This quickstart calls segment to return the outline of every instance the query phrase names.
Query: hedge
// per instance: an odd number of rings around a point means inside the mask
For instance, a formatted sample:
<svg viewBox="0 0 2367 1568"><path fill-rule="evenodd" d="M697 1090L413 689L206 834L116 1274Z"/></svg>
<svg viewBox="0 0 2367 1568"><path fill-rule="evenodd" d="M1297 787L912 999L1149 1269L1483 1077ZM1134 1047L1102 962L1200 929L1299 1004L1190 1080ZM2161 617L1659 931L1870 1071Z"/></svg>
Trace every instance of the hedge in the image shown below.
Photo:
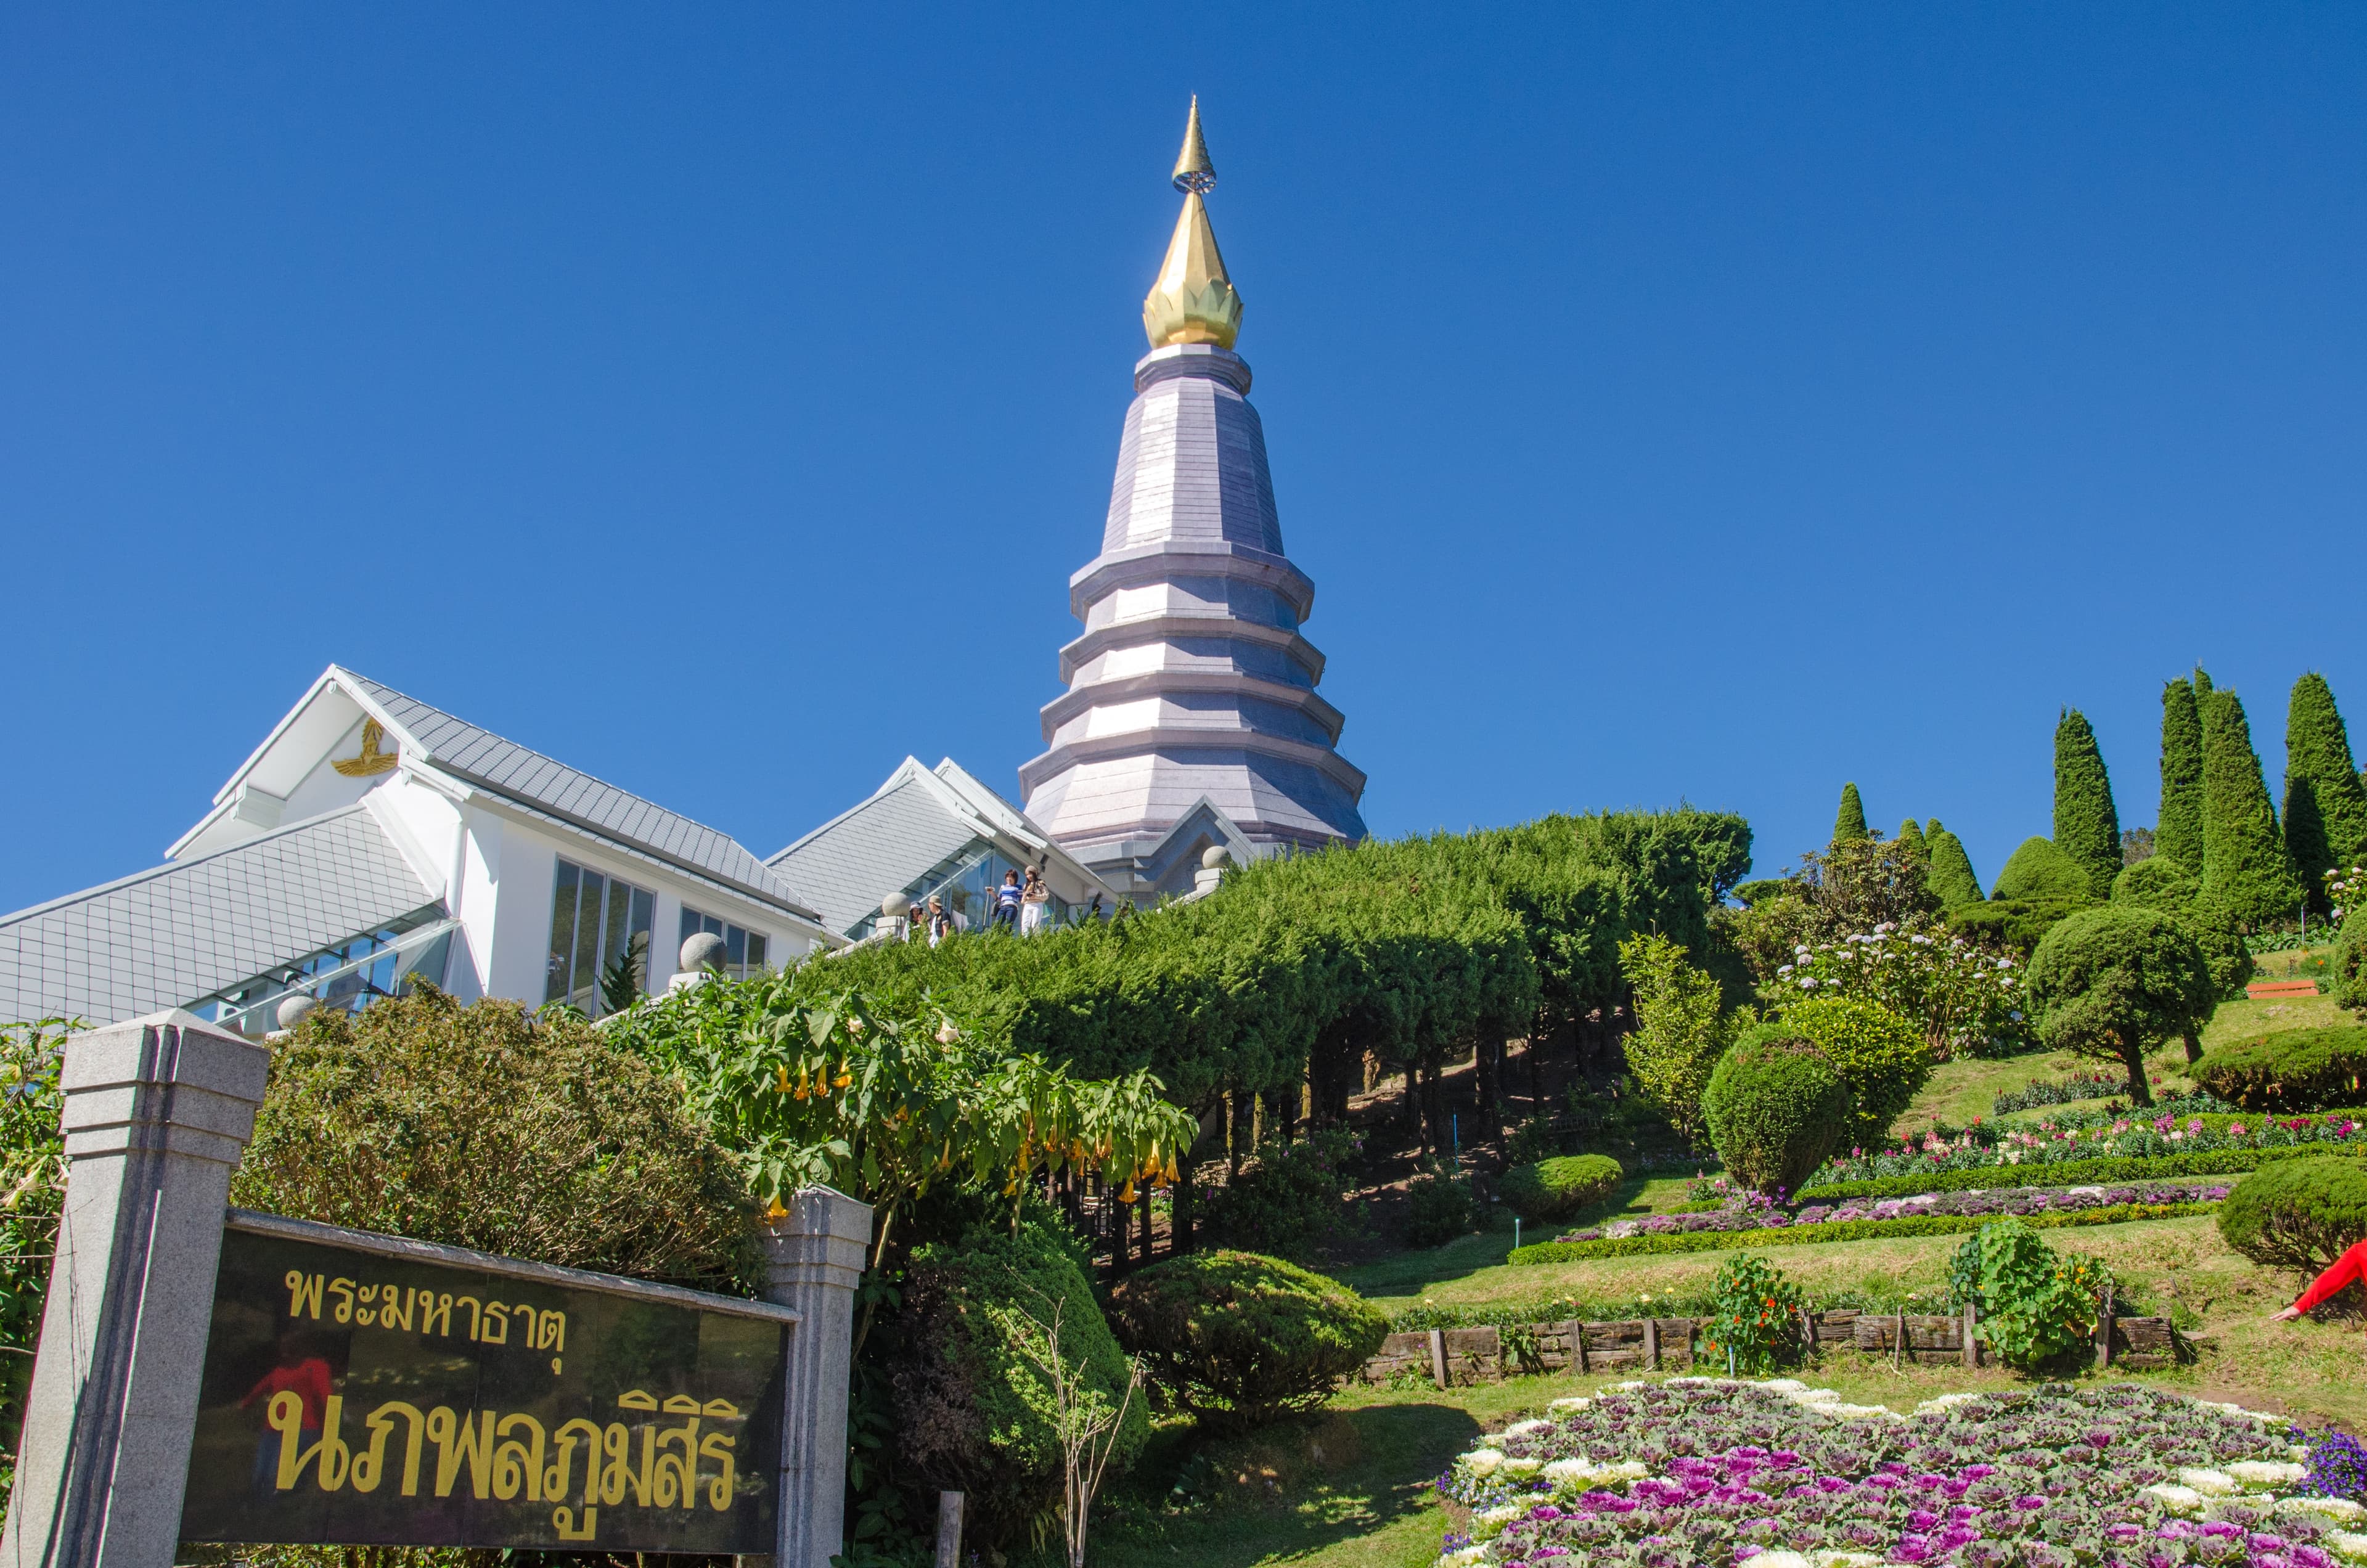
<svg viewBox="0 0 2367 1568"><path fill-rule="evenodd" d="M1823 1203L1862 1199L1885 1199L1976 1190L2002 1185L2029 1185L2032 1173L2044 1172L2047 1186L2088 1185L2158 1178L2243 1173L2276 1158L2345 1153L2340 1145L2301 1144L2276 1147L2151 1156L2120 1156L2027 1167L2001 1166L1834 1184L1809 1189L1795 1196L1796 1201ZM2363 1150L2344 1156L2360 1157Z"/></svg>
<svg viewBox="0 0 2367 1568"><path fill-rule="evenodd" d="M1645 1235L1573 1243L1547 1242L1514 1248L1506 1260L1512 1265L1543 1265L1611 1257L1686 1253L1765 1247L1800 1246L1894 1236L1908 1237L1975 1232L2009 1215L1926 1215L1886 1220L1857 1220L1752 1231ZM2040 1228L2104 1224L2209 1213L2217 1206L2208 1202L2124 1204L2052 1214L2018 1216L2024 1224Z"/></svg>
<svg viewBox="0 0 2367 1568"><path fill-rule="evenodd" d="M1611 1196L1625 1177L1619 1162L1603 1155L1578 1155L1514 1167L1499 1182L1499 1198L1531 1223L1548 1223L1569 1216Z"/></svg>
<svg viewBox="0 0 2367 1568"><path fill-rule="evenodd" d="M2326 1158L2315 1161L2288 1161L2249 1176L2228 1195L2217 1223L2222 1237L2231 1247L2257 1262L2315 1271L2332 1264L2351 1246L2367 1235L2367 1177L2357 1162Z"/></svg>
<svg viewBox="0 0 2367 1568"><path fill-rule="evenodd" d="M2190 1068L2190 1076L2217 1095L2253 1110L2308 1111L2332 1099L2356 1095L2367 1081L2367 1026L2353 1025L2273 1032L2228 1043L2211 1050Z"/></svg>

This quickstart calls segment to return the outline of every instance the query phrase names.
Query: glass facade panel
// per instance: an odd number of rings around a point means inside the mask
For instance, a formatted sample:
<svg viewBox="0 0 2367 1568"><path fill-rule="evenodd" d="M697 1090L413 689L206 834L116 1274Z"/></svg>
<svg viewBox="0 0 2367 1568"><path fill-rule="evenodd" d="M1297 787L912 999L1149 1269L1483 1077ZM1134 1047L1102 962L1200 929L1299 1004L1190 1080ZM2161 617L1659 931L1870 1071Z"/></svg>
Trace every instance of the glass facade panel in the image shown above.
<svg viewBox="0 0 2367 1568"><path fill-rule="evenodd" d="M546 1001L564 1001L596 1018L606 1010L601 977L625 954L634 955L640 990L648 989L647 954L654 906L653 894L561 859L557 867Z"/></svg>
<svg viewBox="0 0 2367 1568"><path fill-rule="evenodd" d="M277 1029L277 1007L289 993L311 994L325 1005L357 1011L378 997L404 995L414 977L444 984L451 942L451 925L438 906L430 906L390 925L317 952L302 959L191 1003L190 1011L256 1040Z"/></svg>
<svg viewBox="0 0 2367 1568"><path fill-rule="evenodd" d="M749 931L685 906L680 919L681 941L686 942L691 936L703 932L721 937L725 943L725 973L742 978L767 968L768 939L764 933Z"/></svg>
<svg viewBox="0 0 2367 1568"><path fill-rule="evenodd" d="M928 898L937 897L957 932L978 932L989 929L994 915L997 890L1007 873L1016 872L1024 886L1028 865L1007 858L991 845L976 841L971 848L950 857L901 890L912 905L914 921L923 919ZM1046 902L1045 924L1049 929L1071 922L1077 908L1054 894ZM870 917L846 934L858 938L877 929L877 917Z"/></svg>

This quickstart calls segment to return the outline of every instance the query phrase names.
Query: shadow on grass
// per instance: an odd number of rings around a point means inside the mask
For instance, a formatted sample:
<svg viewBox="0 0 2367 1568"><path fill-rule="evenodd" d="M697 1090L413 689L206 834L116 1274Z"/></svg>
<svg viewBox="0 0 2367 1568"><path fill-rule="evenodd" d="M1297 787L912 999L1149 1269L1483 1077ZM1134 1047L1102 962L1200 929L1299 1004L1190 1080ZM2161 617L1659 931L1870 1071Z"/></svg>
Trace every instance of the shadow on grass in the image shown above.
<svg viewBox="0 0 2367 1568"><path fill-rule="evenodd" d="M1427 1562L1437 1551L1435 1540L1414 1524L1429 1509L1434 1479L1481 1430L1470 1412L1447 1404L1417 1400L1324 1410L1239 1437L1209 1438L1184 1421L1162 1424L1133 1473L1109 1489L1096 1507L1088 1554L1097 1568L1179 1563L1241 1568L1273 1558L1298 1559L1399 1526L1419 1535L1421 1544L1407 1560ZM1021 1568L1048 1568L1060 1559L1057 1547L1040 1555L1014 1554Z"/></svg>
<svg viewBox="0 0 2367 1568"><path fill-rule="evenodd" d="M1404 1251L1370 1262L1333 1270L1335 1277L1365 1296L1381 1298L1415 1296L1433 1285L1464 1278L1476 1270L1503 1265L1518 1239L1520 1245L1548 1241L1568 1231L1664 1210L1665 1201L1681 1195L1682 1181L1661 1178L1635 1177L1625 1179L1608 1199L1561 1221L1523 1224L1516 1230L1511 1213L1499 1209L1489 1230L1426 1249ZM1656 1190L1662 1202L1647 1201L1648 1190Z"/></svg>

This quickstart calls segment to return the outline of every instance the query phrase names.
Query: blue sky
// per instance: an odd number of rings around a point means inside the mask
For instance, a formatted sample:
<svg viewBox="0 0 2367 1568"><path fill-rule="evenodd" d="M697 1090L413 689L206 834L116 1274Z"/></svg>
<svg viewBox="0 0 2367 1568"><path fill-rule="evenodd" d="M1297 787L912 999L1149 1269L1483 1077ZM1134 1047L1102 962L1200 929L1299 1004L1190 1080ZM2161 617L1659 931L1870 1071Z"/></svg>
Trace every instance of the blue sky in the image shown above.
<svg viewBox="0 0 2367 1568"><path fill-rule="evenodd" d="M1309 626L1382 834L1686 798L1750 814L1765 873L1823 840L1845 778L1879 824L1938 815L1965 837L1984 878L2049 818L2051 726L2065 703L2096 721L2126 821L2153 819L2159 684L2198 660L2245 694L2275 788L2288 684L2314 667L2367 719L2357 579L2367 400L2367 11L2274 6L1286 7L9 6L0 11L0 533L12 586L0 908L150 865L321 667L334 660L772 850L871 789L904 754L949 755L1011 793L1070 636L1065 580L1096 547L1148 286L1175 213L1165 176L1195 90L1222 181L1210 206L1245 313L1287 547L1319 586Z"/></svg>

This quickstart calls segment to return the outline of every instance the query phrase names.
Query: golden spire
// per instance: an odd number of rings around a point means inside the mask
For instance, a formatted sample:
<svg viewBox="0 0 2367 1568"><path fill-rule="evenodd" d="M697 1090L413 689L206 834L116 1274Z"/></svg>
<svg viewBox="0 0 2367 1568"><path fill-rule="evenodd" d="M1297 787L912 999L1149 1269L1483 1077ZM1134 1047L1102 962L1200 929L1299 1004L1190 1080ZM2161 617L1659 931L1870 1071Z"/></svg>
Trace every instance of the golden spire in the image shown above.
<svg viewBox="0 0 2367 1568"><path fill-rule="evenodd" d="M1158 277L1143 304L1144 328L1153 349L1178 344L1209 344L1229 350L1237 340L1242 301L1229 281L1206 214L1203 197L1217 182L1202 133L1195 96L1193 100L1184 144L1172 178L1176 189L1184 193L1184 204Z"/></svg>

